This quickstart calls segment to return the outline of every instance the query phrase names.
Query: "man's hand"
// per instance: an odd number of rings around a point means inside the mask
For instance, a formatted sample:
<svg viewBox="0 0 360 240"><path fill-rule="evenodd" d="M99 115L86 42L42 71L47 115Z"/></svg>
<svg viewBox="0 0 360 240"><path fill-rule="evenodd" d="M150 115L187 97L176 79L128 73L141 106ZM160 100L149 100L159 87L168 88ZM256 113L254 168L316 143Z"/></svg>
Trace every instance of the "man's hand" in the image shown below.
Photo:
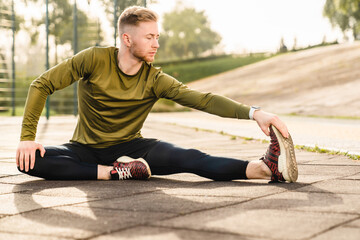
<svg viewBox="0 0 360 240"><path fill-rule="evenodd" d="M31 170L32 168L33 170L35 163L35 154L36 150L40 150L41 157L43 157L45 153L45 149L44 148L41 144L37 143L34 141L21 141L18 146L16 154L16 163L19 168L20 166L20 170L25 170L27 173L29 170L29 166Z"/></svg>
<svg viewBox="0 0 360 240"><path fill-rule="evenodd" d="M276 127L281 133L285 138L288 138L289 136L288 130L284 122L281 121L279 117L271 113L267 113L267 112L261 110L257 110L256 112L255 110L253 117L263 132L268 136L270 135L269 129L270 125L272 125Z"/></svg>

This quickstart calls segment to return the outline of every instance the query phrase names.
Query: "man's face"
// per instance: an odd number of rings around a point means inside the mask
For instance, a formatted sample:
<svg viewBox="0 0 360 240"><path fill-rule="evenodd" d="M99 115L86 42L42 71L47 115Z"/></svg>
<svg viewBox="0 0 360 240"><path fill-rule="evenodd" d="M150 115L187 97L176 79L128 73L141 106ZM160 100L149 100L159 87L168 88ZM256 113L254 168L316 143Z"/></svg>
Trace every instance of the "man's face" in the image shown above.
<svg viewBox="0 0 360 240"><path fill-rule="evenodd" d="M158 26L157 22L142 22L137 26L132 28L129 35L131 40L129 48L132 55L136 58L143 61L149 62L153 62L158 48L160 47L158 42L159 36Z"/></svg>

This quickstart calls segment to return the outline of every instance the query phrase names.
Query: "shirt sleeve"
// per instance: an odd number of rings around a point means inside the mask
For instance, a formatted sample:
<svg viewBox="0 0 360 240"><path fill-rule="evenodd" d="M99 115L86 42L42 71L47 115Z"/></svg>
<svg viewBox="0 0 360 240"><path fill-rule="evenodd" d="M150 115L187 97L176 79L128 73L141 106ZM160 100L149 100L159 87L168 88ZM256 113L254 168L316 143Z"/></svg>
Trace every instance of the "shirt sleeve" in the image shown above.
<svg viewBox="0 0 360 240"><path fill-rule="evenodd" d="M27 140L31 141L35 140L36 132L39 118L44 107L47 97L57 90L62 89L91 73L91 68L94 52L94 48L89 48L66 60L50 69L41 75L32 82L29 89L24 111L20 140L23 141Z"/></svg>
<svg viewBox="0 0 360 240"><path fill-rule="evenodd" d="M164 73L160 73L154 84L154 91L155 95L159 98L164 98L172 100L182 105L216 115L223 117L232 118L245 119L249 119L249 115L250 107L244 104L235 101L223 96L210 93L203 93L189 88L185 85L178 81L174 78Z"/></svg>

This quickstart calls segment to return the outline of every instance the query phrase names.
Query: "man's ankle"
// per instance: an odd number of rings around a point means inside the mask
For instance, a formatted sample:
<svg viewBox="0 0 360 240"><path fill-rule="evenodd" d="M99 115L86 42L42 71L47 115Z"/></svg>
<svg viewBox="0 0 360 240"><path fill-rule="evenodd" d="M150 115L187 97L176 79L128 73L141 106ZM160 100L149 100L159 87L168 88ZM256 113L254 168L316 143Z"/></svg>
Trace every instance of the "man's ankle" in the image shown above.
<svg viewBox="0 0 360 240"><path fill-rule="evenodd" d="M259 160L253 160L255 161L250 161L247 167L246 171L246 175L248 179L270 179L272 173L271 172L271 171L263 161Z"/></svg>
<svg viewBox="0 0 360 240"><path fill-rule="evenodd" d="M261 166L264 176L269 177L273 176L272 175L271 169L264 163L265 162L260 160L261 164Z"/></svg>
<svg viewBox="0 0 360 240"><path fill-rule="evenodd" d="M111 179L110 172L113 168L114 167L110 166L98 165L98 169L97 178L99 180L109 180Z"/></svg>

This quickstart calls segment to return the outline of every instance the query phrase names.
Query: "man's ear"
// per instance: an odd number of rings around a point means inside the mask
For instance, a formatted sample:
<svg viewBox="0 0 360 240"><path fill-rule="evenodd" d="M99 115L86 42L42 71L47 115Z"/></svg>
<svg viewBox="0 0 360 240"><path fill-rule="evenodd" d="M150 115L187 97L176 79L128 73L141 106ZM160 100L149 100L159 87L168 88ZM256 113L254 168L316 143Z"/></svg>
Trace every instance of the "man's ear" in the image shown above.
<svg viewBox="0 0 360 240"><path fill-rule="evenodd" d="M122 39L124 43L127 47L130 47L132 43L131 38L131 36L129 34L125 33L123 34L122 35Z"/></svg>

